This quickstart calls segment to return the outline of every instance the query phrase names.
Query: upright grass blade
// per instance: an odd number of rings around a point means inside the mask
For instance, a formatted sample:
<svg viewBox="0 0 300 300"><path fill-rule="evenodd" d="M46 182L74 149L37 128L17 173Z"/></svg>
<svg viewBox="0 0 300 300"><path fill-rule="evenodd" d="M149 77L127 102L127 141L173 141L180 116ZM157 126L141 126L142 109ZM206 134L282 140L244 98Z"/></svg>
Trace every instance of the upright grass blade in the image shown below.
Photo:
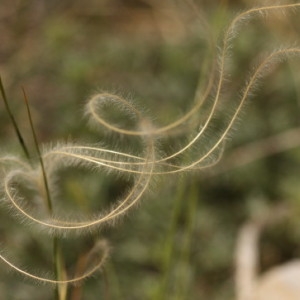
<svg viewBox="0 0 300 300"><path fill-rule="evenodd" d="M171 280L172 274L172 266L174 262L174 253L175 247L174 242L178 223L182 209L183 201L184 194L186 190L186 180L182 179L178 185L176 197L174 202L174 206L173 206L171 219L169 225L168 231L165 238L165 243L162 248L162 255L161 259L162 269L162 274L159 287L157 291L154 295L153 300L164 300L168 296L169 290L169 285Z"/></svg>
<svg viewBox="0 0 300 300"><path fill-rule="evenodd" d="M24 88L22 88L24 99L24 100L26 107L29 121L30 125L30 129L31 129L34 141L34 143L38 156L40 164L42 171L43 179L46 192L46 197L48 209L51 214L52 212L52 204L51 199L48 182L44 165L44 161L43 161L39 147L37 138L33 124L31 113L29 106L28 99Z"/></svg>
<svg viewBox="0 0 300 300"><path fill-rule="evenodd" d="M165 239L165 244L163 247L161 265L162 263L162 277L157 291L154 295L153 300L162 300L167 299L171 294L172 299L177 300L188 299L190 280L191 280L183 271L180 278L174 276L174 267L176 268L180 264L191 266L190 258L191 250L192 237L195 224L195 215L197 211L197 187L194 182L191 186L187 185L187 181L183 179L178 186L175 202L173 207L172 216L170 222L170 226ZM176 234L180 226L185 234L179 248L176 244ZM185 217L186 223L184 226L180 225L180 219L181 215ZM182 201L186 198L190 201L187 202L188 207L185 207L186 203Z"/></svg>
<svg viewBox="0 0 300 300"><path fill-rule="evenodd" d="M185 212L185 216L186 220L185 224L183 228L184 232L184 237L181 246L180 253L177 258L180 263L190 267L189 268L191 273L193 272L193 265L191 260L190 262L191 256L191 249L192 243L193 233L195 226L195 221L197 209L197 192L198 192L196 184L192 182L192 184L189 188L188 197L189 201L187 203L188 206ZM189 278L188 272L182 272L182 275L174 283L175 288L176 292L175 291L176 296L173 300L181 300L188 299L190 295L189 289L191 284L192 278L193 277Z"/></svg>
<svg viewBox="0 0 300 300"><path fill-rule="evenodd" d="M30 157L28 149L22 136L18 126L14 117L12 113L8 104L8 102L5 91L1 76L0 77L0 89L4 104L5 104L5 108L13 125L15 131L18 138L20 144L27 159L30 160Z"/></svg>
<svg viewBox="0 0 300 300"><path fill-rule="evenodd" d="M27 96L24 88L22 88L25 103L31 130L33 137L34 143L38 156L42 172L43 182L44 180L44 185L46 193L46 200L49 214L52 214L53 210L51 198L48 181L43 159L41 153L38 143L37 136L34 127L31 113ZM61 248L59 240L56 236L53 239L53 246L54 268L55 277L58 281L61 280L65 280L66 278L64 267L64 260L61 252ZM66 283L62 284L57 284L55 291L55 296L57 300L65 300L67 296L67 284Z"/></svg>

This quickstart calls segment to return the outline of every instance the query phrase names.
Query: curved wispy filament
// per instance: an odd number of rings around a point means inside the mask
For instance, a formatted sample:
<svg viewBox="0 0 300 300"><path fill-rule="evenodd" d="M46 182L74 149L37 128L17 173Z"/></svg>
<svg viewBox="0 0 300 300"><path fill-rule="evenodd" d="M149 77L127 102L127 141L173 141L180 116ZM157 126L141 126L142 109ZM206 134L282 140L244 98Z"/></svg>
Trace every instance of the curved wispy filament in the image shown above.
<svg viewBox="0 0 300 300"><path fill-rule="evenodd" d="M242 13L235 18L233 20L226 31L224 35L222 50L219 59L219 64L218 68L219 74L219 79L216 88L216 93L214 97L213 102L202 127L193 138L184 146L174 153L159 159L156 163L164 162L172 159L182 154L193 146L203 135L207 130L212 121L218 107L224 82L225 66L226 59L232 41L236 36L237 24L246 20L253 16L259 16L271 10L290 9L300 7L300 4L285 4L281 5L276 5L254 8ZM91 99L87 106L88 107L87 111L95 120L108 129L121 134L132 135L147 135L145 134L157 135L182 124L189 118L198 111L211 92L212 83L209 79L209 83L203 96L189 112L181 118L166 126L148 131L137 130L139 131L121 129L107 122L96 113L94 106L97 101L97 95ZM242 99L235 112L228 127L224 129L224 133L221 137L222 139L217 141L215 145L201 157L197 160L185 166L181 166L172 164L177 170L172 171L169 173L177 173L194 167L205 160L209 155L213 153L226 137L237 117L248 95L249 94L245 94ZM120 102L128 107L137 115L141 116L141 113L130 103L125 99L118 96L107 94L99 94L98 97L103 98L108 97L116 97ZM263 65L265 65L270 62L272 57L270 56ZM253 85L250 80L249 86L245 90L250 90ZM259 66L258 74L254 75L254 82L261 69ZM111 167L117 169L112 162ZM293 51L288 50L287 54L289 54ZM161 174L167 174L164 170ZM125 154L118 153L118 155L123 155ZM276 53L280 54L281 50Z"/></svg>
<svg viewBox="0 0 300 300"><path fill-rule="evenodd" d="M84 222L69 222L62 220L58 220L53 218L49 221L42 220L35 217L31 214L25 211L17 202L15 198L14 189L12 185L16 177L21 175L26 176L26 174L20 171L13 171L6 176L4 183L4 190L7 198L13 207L26 219L43 226L48 227L54 230L80 230L95 227L107 222L114 220L125 213L138 202L149 186L154 166L153 162L155 153L153 141L149 138L149 143L147 151L148 155L141 171L139 172L140 176L131 190L125 198L119 202L119 204L102 217Z"/></svg>
<svg viewBox="0 0 300 300"><path fill-rule="evenodd" d="M236 16L225 32L217 65L213 60L206 87L202 94L197 90L195 94L195 104L181 117L167 125L156 128L148 121L140 110L127 100L119 96L106 93L94 95L87 104L86 113L94 123L119 134L141 139L142 150L137 154L118 150L86 145L74 145L65 143L45 150L41 154L49 180L50 193L55 191L57 182L54 180L60 170L70 167L83 167L98 171L124 173L134 178L132 187L116 204L106 211L99 213L97 217L86 218L85 220L69 220L56 217L52 215L46 219L39 215L32 213L25 205L30 197L20 188L25 181L36 193L39 199L43 197L43 192L40 184L42 176L40 167L24 163L21 159L11 156L3 156L0 160L4 175L3 184L3 203L9 203L16 219L20 218L43 229L48 229L47 234L64 234L72 231L79 234L96 229L105 224L110 224L131 210L140 200L150 188L152 178L156 175L168 175L207 168L218 162L222 156L226 139L234 125L245 103L252 93L254 89L270 71L270 66L274 66L290 56L300 56L300 47L285 48L274 51L264 58L253 71L242 90L240 98L229 118L219 131L210 131L218 112L224 88L226 75L226 60L229 55L233 40L237 35L238 30L244 22L254 16L258 16L273 10L281 10L299 8L300 4L291 4L273 5L251 9ZM108 249L100 244L98 250L103 253L100 259L96 262L81 275L76 277L64 280L56 280L38 276L18 267L0 253L0 259L6 264L19 273L36 280L48 283L59 284L75 283L91 275L103 265L108 254ZM102 114L107 105L111 108L117 108L127 115L132 123L133 129L120 127L105 119ZM192 137L186 139L184 145L179 147L170 154L164 154L158 146L161 139L172 137L179 132L177 142L183 135ZM205 107L203 120L197 115ZM208 133L212 134L207 145L205 145ZM179 126L185 127L182 131L174 131ZM2 93L5 98L4 91L2 86ZM211 92L215 86L215 93Z"/></svg>
<svg viewBox="0 0 300 300"><path fill-rule="evenodd" d="M229 132L232 128L247 99L251 94L259 80L268 72L270 65L274 66L277 63L279 63L290 56L300 55L300 48L286 48L275 51L265 58L258 66L250 77L242 92L242 96L237 107L228 124L224 129L221 135L213 145L209 149L206 153L202 154L200 158L187 165L178 165L162 163L176 155L168 156L167 158L161 159L151 162L154 166L171 167L176 170L162 171L152 171L153 174L171 174L191 170L207 159L221 146ZM79 150L87 150L99 152L108 152L108 150L104 149L85 146L84 147L78 146L69 146L61 148L63 150L54 150L54 152L47 153L47 155L59 154L67 156L69 155L82 160L97 164L97 165L124 172L135 173L141 172L132 168L145 164L143 158L125 153L115 151L109 152L118 156L127 158L134 160L134 161L129 162L125 160L109 160L104 158L100 159L94 156L81 154ZM191 147L203 132L202 129L188 145L181 149L182 152ZM71 151L75 149L75 154ZM76 154L77 149L79 152ZM207 164L211 165L212 163Z"/></svg>
<svg viewBox="0 0 300 300"><path fill-rule="evenodd" d="M95 247L95 248L99 248L97 250L102 252L102 255L98 262L94 264L94 265L85 272L79 276L64 280L57 280L41 276L36 275L27 271L26 270L19 267L18 267L4 256L0 253L0 259L7 265L20 274L24 275L24 276L40 282L54 284L74 284L82 281L93 275L93 274L101 268L107 259L109 255L109 248L106 243L102 242L97 243ZM94 247L91 251L95 251Z"/></svg>

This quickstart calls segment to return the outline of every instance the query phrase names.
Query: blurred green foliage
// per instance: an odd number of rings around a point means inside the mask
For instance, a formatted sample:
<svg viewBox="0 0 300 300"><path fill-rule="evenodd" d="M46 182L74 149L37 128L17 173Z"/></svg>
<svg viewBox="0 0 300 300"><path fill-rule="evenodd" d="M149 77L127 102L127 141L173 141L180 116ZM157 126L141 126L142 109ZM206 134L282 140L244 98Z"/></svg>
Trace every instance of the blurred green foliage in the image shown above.
<svg viewBox="0 0 300 300"><path fill-rule="evenodd" d="M261 244L261 270L300 255L299 215L300 211L299 167L300 157L299 147L270 155L266 149L262 158L236 168L240 156L235 155L231 169L229 158L238 146L247 155L247 144L299 126L299 63L293 61L273 70L271 75L263 80L257 94L250 102L226 147L223 160L213 169L171 178L158 178L152 192L143 199L141 205L112 228L106 228L98 234L107 239L112 247L111 257L100 274L84 283L82 299L183 299L199 299L224 300L233 298L233 257L236 235L242 223L263 211L271 209L276 204L288 205L292 212L289 218L265 232ZM156 1L88 1L84 4L80 1L15 1L1 0L0 17L0 69L14 113L27 140L31 139L20 87L25 86L30 99L35 124L41 143L65 139L89 142L99 142L107 137L104 132L89 132L81 113L84 102L94 91L108 90L130 96L160 125L166 124L192 107L200 69L205 68L207 46L203 29L189 6L167 1L159 11ZM296 40L299 27L299 11L287 19L273 15L263 21L252 22L241 29L231 57L231 82L228 88L228 97L223 104L224 118L234 107L240 87L253 64L263 52ZM131 184L129 179L109 177L100 178L92 174L77 174L72 170L62 176L62 191L71 210L73 202L83 211L92 212L107 206ZM6 216L6 212L0 211L0 242L13 251L11 257L18 257L21 264L38 270L44 266L51 266L51 250L40 232L33 236L25 233ZM0 267L0 299L52 299L51 288L33 284ZM212 28L215 37L221 34L225 26L238 9L249 7L242 1L199 1L199 5ZM19 152L19 147L3 106L0 106L1 152ZM68 265L72 265L77 255L87 248L94 236L79 241L73 240L64 246ZM224 173L221 166L226 166Z"/></svg>

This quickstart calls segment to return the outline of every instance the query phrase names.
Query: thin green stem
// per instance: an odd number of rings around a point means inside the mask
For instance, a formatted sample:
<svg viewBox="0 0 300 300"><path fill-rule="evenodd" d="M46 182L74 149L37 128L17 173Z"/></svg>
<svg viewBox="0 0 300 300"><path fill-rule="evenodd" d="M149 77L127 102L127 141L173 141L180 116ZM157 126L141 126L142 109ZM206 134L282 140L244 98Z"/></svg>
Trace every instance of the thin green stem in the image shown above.
<svg viewBox="0 0 300 300"><path fill-rule="evenodd" d="M20 144L27 159L30 161L30 157L28 149L22 136L18 126L12 112L11 111L9 106L6 94L2 80L1 75L0 78L0 89L4 104L5 104L5 108L8 114L13 126L17 136Z"/></svg>
<svg viewBox="0 0 300 300"><path fill-rule="evenodd" d="M193 269L192 264L190 260L193 232L195 227L195 221L197 209L197 187L194 182L189 188L188 201L188 205L187 209L185 213L186 222L184 228L184 237L183 239L180 253L178 257L179 261L186 267L190 270L184 270L180 273L183 274L178 278L174 285L176 288L176 294L175 292L176 298L173 300L181 300L188 299L192 296L188 293L192 278L189 273L190 272L192 273Z"/></svg>
<svg viewBox="0 0 300 300"><path fill-rule="evenodd" d="M59 259L58 261L59 253L59 248L58 241L57 237L54 237L52 246L53 250L54 266L54 274L56 280L60 279L58 278L59 274ZM55 298L56 300L60 300L59 291L59 289L57 285L56 285L54 293L55 293Z"/></svg>
<svg viewBox="0 0 300 300"><path fill-rule="evenodd" d="M45 188L46 193L46 197L48 209L51 214L52 212L52 205L49 188L48 182L45 169L43 158L42 158L35 130L33 124L31 113L29 105L27 96L25 91L23 87L22 89L24 97L24 101L26 106L28 117L34 141L34 143L38 156L40 164L42 170L42 174Z"/></svg>
<svg viewBox="0 0 300 300"><path fill-rule="evenodd" d="M24 88L22 88L23 94L31 129L33 136L35 147L39 157L40 167L41 165L43 179L46 192L46 197L48 209L50 214L52 214L52 205L49 188L48 182L47 178L44 164L38 144L37 137L34 128L31 114L29 106L28 101ZM12 123L20 144L26 157L29 162L30 158L29 152L19 128L12 112L8 104L8 102L1 76L0 77L0 89L4 104L7 112ZM61 255L59 241L57 237L54 237L53 241L53 245L54 265L55 278L59 279L63 277L62 255ZM55 297L57 300L61 300L58 286L55 291Z"/></svg>
<svg viewBox="0 0 300 300"><path fill-rule="evenodd" d="M38 156L42 172L42 174L46 195L46 200L49 213L52 214L53 210L48 181L45 168L44 163L38 143L37 135L36 134L33 123L30 109L27 96L24 88L22 88L23 93L29 121L34 141L34 143ZM64 275L63 268L63 258L61 252L61 248L59 240L56 236L53 239L53 246L54 268L55 278L58 280L63 280ZM65 293L61 291L66 288L57 284L55 291L55 298L58 300L64 300L65 296L61 296Z"/></svg>
<svg viewBox="0 0 300 300"><path fill-rule="evenodd" d="M162 271L162 276L161 283L157 292L154 299L165 300L169 292L168 290L169 286L168 286L171 280L171 276L174 257L174 246L175 248L174 242L178 223L182 209L182 201L185 191L186 184L186 180L182 179L182 180L178 186L177 191L175 202L173 207L171 219L169 227L163 248L162 263L163 270Z"/></svg>
<svg viewBox="0 0 300 300"><path fill-rule="evenodd" d="M179 263L191 267L190 258L191 250L192 236L195 224L195 218L197 203L197 188L195 182L189 187L189 191L186 199L188 200L188 206L186 209L183 203L184 196L187 192L187 183L184 179L178 186L177 194L173 209L169 231L166 237L166 242L164 248L162 260L163 272L160 286L156 294L154 295L154 299L165 300L169 294L177 300L187 299L188 291L191 279L188 275L184 276L186 272L182 272L183 275L180 278L176 277L172 274L174 266L177 267ZM184 232L184 235L180 249L178 253L175 253L176 248L175 243L175 237L179 224L179 219L182 214L186 217L186 223L183 228ZM171 293L169 284L172 283L173 292Z"/></svg>

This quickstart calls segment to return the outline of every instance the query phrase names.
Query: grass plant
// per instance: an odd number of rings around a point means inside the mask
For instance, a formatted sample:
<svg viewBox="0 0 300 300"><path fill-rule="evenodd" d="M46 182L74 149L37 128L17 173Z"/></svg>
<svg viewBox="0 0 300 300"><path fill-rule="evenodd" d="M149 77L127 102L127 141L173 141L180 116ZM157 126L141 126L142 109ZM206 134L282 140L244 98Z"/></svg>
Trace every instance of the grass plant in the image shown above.
<svg viewBox="0 0 300 300"><path fill-rule="evenodd" d="M256 7L239 14L234 18L224 33L217 57L210 64L210 71L205 88L200 84L195 93L194 105L182 116L167 125L157 126L150 116L131 101L121 96L105 92L93 95L86 103L85 114L91 125L118 142L110 145L88 144L77 142L59 142L40 147L35 130L25 90L23 94L35 148L36 156L29 151L11 110L2 79L0 83L0 88L6 111L10 118L24 154L23 156L5 155L1 158L2 174L2 206L7 208L12 218L23 226L46 236L52 241L54 271L52 275L42 275L23 268L0 252L1 261L17 272L38 282L56 285L56 300L66 300L76 290L80 294L78 287L87 278L103 267L109 254L109 247L106 241L101 239L101 231L119 222L119 219L136 207L149 191L153 189L154 181L174 175L194 171L200 171L215 165L221 159L226 141L235 127L246 102L263 83L263 79L283 61L300 55L300 48L296 46L275 48L253 68L240 91L238 101L230 105L232 109L226 111L226 119L222 109L227 98L226 88L229 80L230 57L235 40L243 30L243 27L256 18L267 18L269 13L276 12L286 13L300 8L300 3ZM100 176L112 176L126 179L129 183L125 190L109 208L87 213L81 208L68 211L62 210L62 202L66 200L60 196L60 177L63 172L70 169L76 169L84 175L89 172ZM92 236L93 243L81 258L75 260L73 268L66 268L65 259L61 244L66 239L86 238ZM186 238L180 259L184 262L189 260L196 200L195 191L191 189L190 202L186 211ZM168 290L167 285L168 275L172 262L172 241L166 244L166 256L163 260L162 282L154 299L167 299ZM168 241L173 238L181 204L179 196L171 223ZM187 284L183 280L178 286L175 299L188 299ZM209 53L214 44L209 36ZM171 140L172 148L167 146ZM87 201L83 195L82 203Z"/></svg>

